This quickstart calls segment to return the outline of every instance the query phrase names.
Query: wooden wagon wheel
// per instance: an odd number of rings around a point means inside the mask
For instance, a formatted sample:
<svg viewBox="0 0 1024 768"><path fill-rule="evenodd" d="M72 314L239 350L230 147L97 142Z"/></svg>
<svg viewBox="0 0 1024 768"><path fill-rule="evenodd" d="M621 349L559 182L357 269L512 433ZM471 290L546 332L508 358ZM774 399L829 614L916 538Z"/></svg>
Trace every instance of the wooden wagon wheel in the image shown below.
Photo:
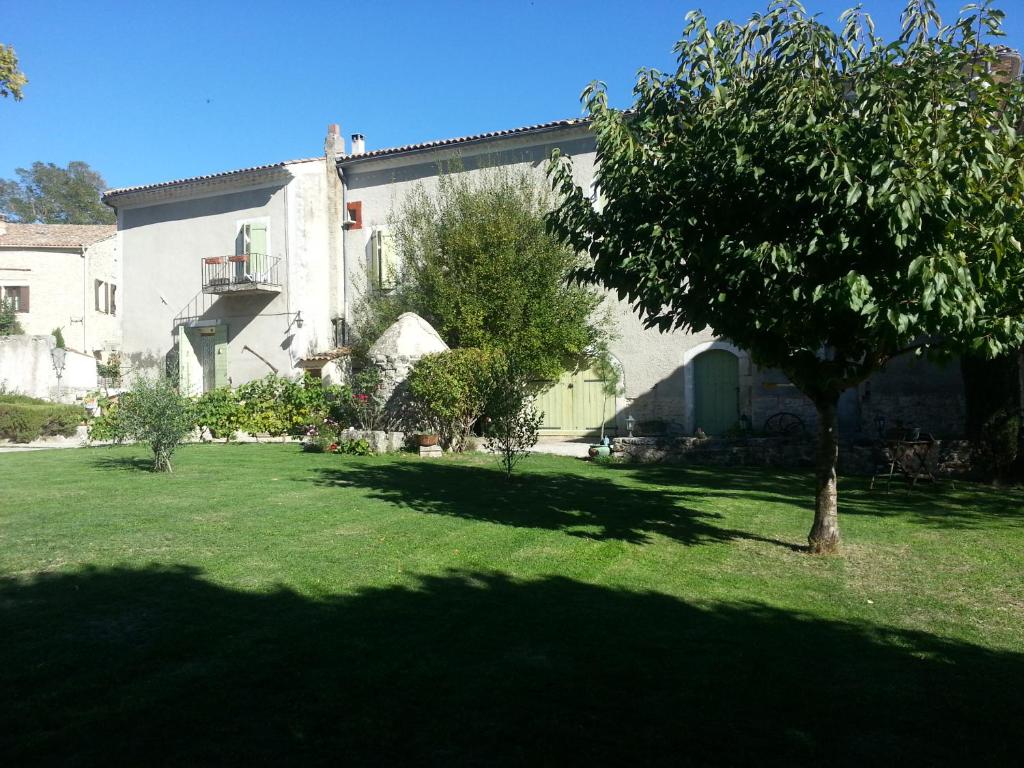
<svg viewBox="0 0 1024 768"><path fill-rule="evenodd" d="M789 436L802 434L806 431L803 420L796 414L788 412L778 412L767 419L764 424L763 431L767 434Z"/></svg>

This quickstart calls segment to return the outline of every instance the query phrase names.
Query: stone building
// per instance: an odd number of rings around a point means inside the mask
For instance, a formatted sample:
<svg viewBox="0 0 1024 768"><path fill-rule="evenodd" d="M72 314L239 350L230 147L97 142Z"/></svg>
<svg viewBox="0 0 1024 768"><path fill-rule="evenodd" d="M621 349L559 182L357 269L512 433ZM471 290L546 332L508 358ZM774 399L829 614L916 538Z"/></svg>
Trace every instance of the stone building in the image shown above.
<svg viewBox="0 0 1024 768"><path fill-rule="evenodd" d="M121 271L122 265L116 226L110 225L23 224L7 222L0 216L0 296L13 302L19 323L27 335L47 335L59 328L69 348L101 358L120 347L122 338L121 307L124 298Z"/></svg>
<svg viewBox="0 0 1024 768"><path fill-rule="evenodd" d="M221 385L237 385L270 372L295 376L304 370L326 370L337 350L345 348L362 290L386 290L401 273L387 228L406 195L414 189L434 190L442 172L479 174L496 167L522 169L546 185L545 164L555 148L571 160L575 180L584 190L593 186L596 146L587 121L576 119L377 150L367 149L365 137L355 133L347 150L338 125L330 125L322 156L106 192L104 200L116 209L125 267L124 349L133 367L175 368L185 391L196 393ZM546 435L594 435L608 416L611 428L623 434L629 418L642 433L692 434L698 427L714 435L740 428L759 430L777 413L793 414L808 429L813 428L813 407L778 372L757 369L745 351L709 333L662 332L646 329L628 306L609 295L604 299L614 318L616 338L609 348L621 373L622 395L608 399L597 376L583 364L551 384L540 397ZM962 432L963 394L956 367L941 369L920 360L900 361L847 395L841 406L841 430L847 434L873 434L883 419L891 426L901 423L948 435Z"/></svg>

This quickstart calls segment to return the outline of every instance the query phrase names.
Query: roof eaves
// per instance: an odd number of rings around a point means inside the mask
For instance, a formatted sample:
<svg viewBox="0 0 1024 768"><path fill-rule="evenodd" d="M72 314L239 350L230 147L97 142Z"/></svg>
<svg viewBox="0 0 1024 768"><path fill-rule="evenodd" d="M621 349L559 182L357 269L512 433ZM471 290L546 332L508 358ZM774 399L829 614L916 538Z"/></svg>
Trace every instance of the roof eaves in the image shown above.
<svg viewBox="0 0 1024 768"><path fill-rule="evenodd" d="M399 157L426 151L466 145L497 139L511 138L520 136L557 130L563 128L586 126L591 122L590 118L573 118L560 120L534 125L477 134L468 136L437 140L389 148L384 148L354 155L350 154L337 156L337 164L344 165L355 162L387 157Z"/></svg>
<svg viewBox="0 0 1024 768"><path fill-rule="evenodd" d="M193 184L226 179L230 177L281 169L294 164L313 162L323 159L319 157L289 160L215 173L183 178L145 185L140 185L111 189L104 192L101 199L106 202L111 198L138 192L165 189Z"/></svg>

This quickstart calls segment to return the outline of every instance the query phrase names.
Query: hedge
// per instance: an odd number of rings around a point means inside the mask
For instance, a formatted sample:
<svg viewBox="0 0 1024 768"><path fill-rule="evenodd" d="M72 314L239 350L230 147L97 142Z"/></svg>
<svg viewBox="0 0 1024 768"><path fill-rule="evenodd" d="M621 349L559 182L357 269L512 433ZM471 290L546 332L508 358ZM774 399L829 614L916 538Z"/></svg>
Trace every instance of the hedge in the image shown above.
<svg viewBox="0 0 1024 768"><path fill-rule="evenodd" d="M38 403L8 402L0 401L0 437L19 442L30 442L42 436L72 436L86 415L83 408L79 406L48 403Z"/></svg>

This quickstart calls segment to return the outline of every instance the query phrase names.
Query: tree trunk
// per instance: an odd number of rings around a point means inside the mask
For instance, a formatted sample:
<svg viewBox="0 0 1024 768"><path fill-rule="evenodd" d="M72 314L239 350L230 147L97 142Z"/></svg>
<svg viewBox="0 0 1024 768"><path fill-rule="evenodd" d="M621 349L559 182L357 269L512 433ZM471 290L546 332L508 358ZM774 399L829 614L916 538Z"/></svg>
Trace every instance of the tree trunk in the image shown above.
<svg viewBox="0 0 1024 768"><path fill-rule="evenodd" d="M819 434L816 458L816 497L814 522L808 538L810 552L816 554L829 554L838 552L840 539L838 520L837 467L838 453L838 396L817 401L819 428Z"/></svg>

